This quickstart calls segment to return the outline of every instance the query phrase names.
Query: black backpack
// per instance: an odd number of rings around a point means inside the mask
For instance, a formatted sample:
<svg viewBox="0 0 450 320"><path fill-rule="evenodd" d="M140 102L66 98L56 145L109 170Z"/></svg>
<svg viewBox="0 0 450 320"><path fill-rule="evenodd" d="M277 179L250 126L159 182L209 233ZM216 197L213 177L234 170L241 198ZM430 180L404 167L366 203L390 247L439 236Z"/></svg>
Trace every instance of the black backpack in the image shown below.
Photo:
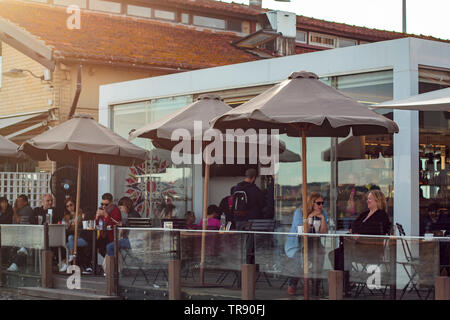
<svg viewBox="0 0 450 320"><path fill-rule="evenodd" d="M234 214L240 217L244 217L248 215L249 210L248 201L248 196L245 190L248 188L248 187L241 190L238 190L234 191L232 196L233 198L233 205L232 210Z"/></svg>

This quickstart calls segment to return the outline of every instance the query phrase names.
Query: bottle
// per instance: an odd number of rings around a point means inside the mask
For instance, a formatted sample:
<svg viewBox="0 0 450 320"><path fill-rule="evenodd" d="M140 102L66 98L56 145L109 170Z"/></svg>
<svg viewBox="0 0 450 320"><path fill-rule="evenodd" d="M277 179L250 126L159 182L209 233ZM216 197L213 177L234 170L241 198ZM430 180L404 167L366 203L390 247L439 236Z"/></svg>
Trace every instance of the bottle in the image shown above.
<svg viewBox="0 0 450 320"><path fill-rule="evenodd" d="M220 230L223 231L226 229L226 219L224 214L221 215L220 224Z"/></svg>
<svg viewBox="0 0 450 320"><path fill-rule="evenodd" d="M100 217L99 220L99 230L103 230L103 217Z"/></svg>

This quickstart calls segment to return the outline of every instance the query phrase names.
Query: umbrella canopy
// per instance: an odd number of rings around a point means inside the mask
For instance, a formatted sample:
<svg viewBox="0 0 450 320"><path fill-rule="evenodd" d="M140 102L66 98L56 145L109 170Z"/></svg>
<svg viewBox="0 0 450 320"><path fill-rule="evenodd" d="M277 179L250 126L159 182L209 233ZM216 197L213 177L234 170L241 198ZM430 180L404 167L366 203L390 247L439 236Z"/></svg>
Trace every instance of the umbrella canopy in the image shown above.
<svg viewBox="0 0 450 320"><path fill-rule="evenodd" d="M450 88L447 88L439 90L416 95L403 99L393 100L369 106L374 109L380 108L409 110L430 111L450 111Z"/></svg>
<svg viewBox="0 0 450 320"><path fill-rule="evenodd" d="M279 156L279 162L284 163L300 162L301 160L301 156L298 154L286 148Z"/></svg>
<svg viewBox="0 0 450 320"><path fill-rule="evenodd" d="M21 161L29 159L28 158L23 152L18 150L19 146L13 142L7 139L2 136L0 136L0 162L7 161L11 161L16 162Z"/></svg>
<svg viewBox="0 0 450 320"><path fill-rule="evenodd" d="M349 135L351 128L354 136L398 132L398 126L391 120L371 110L354 100L344 95L335 89L318 80L318 76L313 73L305 72L294 72L287 79L240 106L216 118L211 121L212 126L219 129L236 128L256 128L279 129L281 134L285 133L291 136L300 136L299 125L308 125L307 135L311 137L345 137Z"/></svg>
<svg viewBox="0 0 450 320"><path fill-rule="evenodd" d="M144 162L147 158L147 151L134 145L109 129L101 125L91 116L87 114L76 114L69 120L25 142L18 148L36 160L46 161L47 157L51 160L56 161L73 162L77 160L78 164L77 183L76 208L75 220L78 221L80 202L81 171L83 158L91 158L98 164L105 164L130 166ZM78 227L78 223L76 223L74 237L74 265L77 260Z"/></svg>
<svg viewBox="0 0 450 320"><path fill-rule="evenodd" d="M171 114L134 131L130 133L129 140L139 137L144 138L149 138L156 147L170 150L180 141L171 141L172 132L180 128L188 130L193 140L202 141L204 132L210 128L209 122L210 120L233 109L225 103L222 98L217 95L211 94L203 94L196 101L181 109ZM201 136L194 136L194 122L199 122L201 125Z"/></svg>
<svg viewBox="0 0 450 320"><path fill-rule="evenodd" d="M85 156L93 158L96 163L101 164L105 164L129 166L141 163L147 159L147 151L131 143L114 132L98 123L93 117L87 114L76 114L69 120L23 143L19 150L23 151L31 157L36 160L44 161L48 158L54 161L75 162L80 151Z"/></svg>

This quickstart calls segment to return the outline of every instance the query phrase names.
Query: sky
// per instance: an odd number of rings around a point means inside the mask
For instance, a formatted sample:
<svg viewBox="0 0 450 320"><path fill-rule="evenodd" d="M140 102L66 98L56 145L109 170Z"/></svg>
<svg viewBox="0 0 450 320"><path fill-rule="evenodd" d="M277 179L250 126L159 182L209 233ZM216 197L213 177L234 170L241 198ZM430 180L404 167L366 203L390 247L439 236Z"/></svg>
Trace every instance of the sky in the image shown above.
<svg viewBox="0 0 450 320"><path fill-rule="evenodd" d="M272 0L263 0L263 8L276 9L286 11L294 12L299 15L336 22L359 26L384 30L402 32L402 0L292 0L289 2L280 2ZM407 26L407 33L427 35L443 39L450 39L450 0L406 0ZM221 0L224 2L232 2L248 4L250 0Z"/></svg>

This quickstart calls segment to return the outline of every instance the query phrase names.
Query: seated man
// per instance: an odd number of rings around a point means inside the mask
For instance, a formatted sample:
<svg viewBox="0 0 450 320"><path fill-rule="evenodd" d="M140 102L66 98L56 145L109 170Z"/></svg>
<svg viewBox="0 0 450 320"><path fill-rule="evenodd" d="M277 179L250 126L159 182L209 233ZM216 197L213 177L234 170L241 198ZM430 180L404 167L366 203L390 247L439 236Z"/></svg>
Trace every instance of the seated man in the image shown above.
<svg viewBox="0 0 450 320"><path fill-rule="evenodd" d="M57 217L55 217L56 210L53 206L53 196L50 194L44 194L41 199L41 206L34 209L34 224L39 224L39 217L43 217L41 218L42 224L46 222L50 224L58 223L57 222ZM46 221L46 215L51 212L52 221Z"/></svg>
<svg viewBox="0 0 450 320"><path fill-rule="evenodd" d="M15 205L13 209L14 213L13 218L13 223L18 224L32 224L34 217L34 213L32 209L29 205L28 198L26 195L22 194L16 199ZM25 263L25 256L29 254L25 247L23 247L17 250L17 248L12 248L12 254L9 256L13 257L11 264L7 270L13 272L19 271L19 267ZM18 250L16 255L14 255L14 251Z"/></svg>

